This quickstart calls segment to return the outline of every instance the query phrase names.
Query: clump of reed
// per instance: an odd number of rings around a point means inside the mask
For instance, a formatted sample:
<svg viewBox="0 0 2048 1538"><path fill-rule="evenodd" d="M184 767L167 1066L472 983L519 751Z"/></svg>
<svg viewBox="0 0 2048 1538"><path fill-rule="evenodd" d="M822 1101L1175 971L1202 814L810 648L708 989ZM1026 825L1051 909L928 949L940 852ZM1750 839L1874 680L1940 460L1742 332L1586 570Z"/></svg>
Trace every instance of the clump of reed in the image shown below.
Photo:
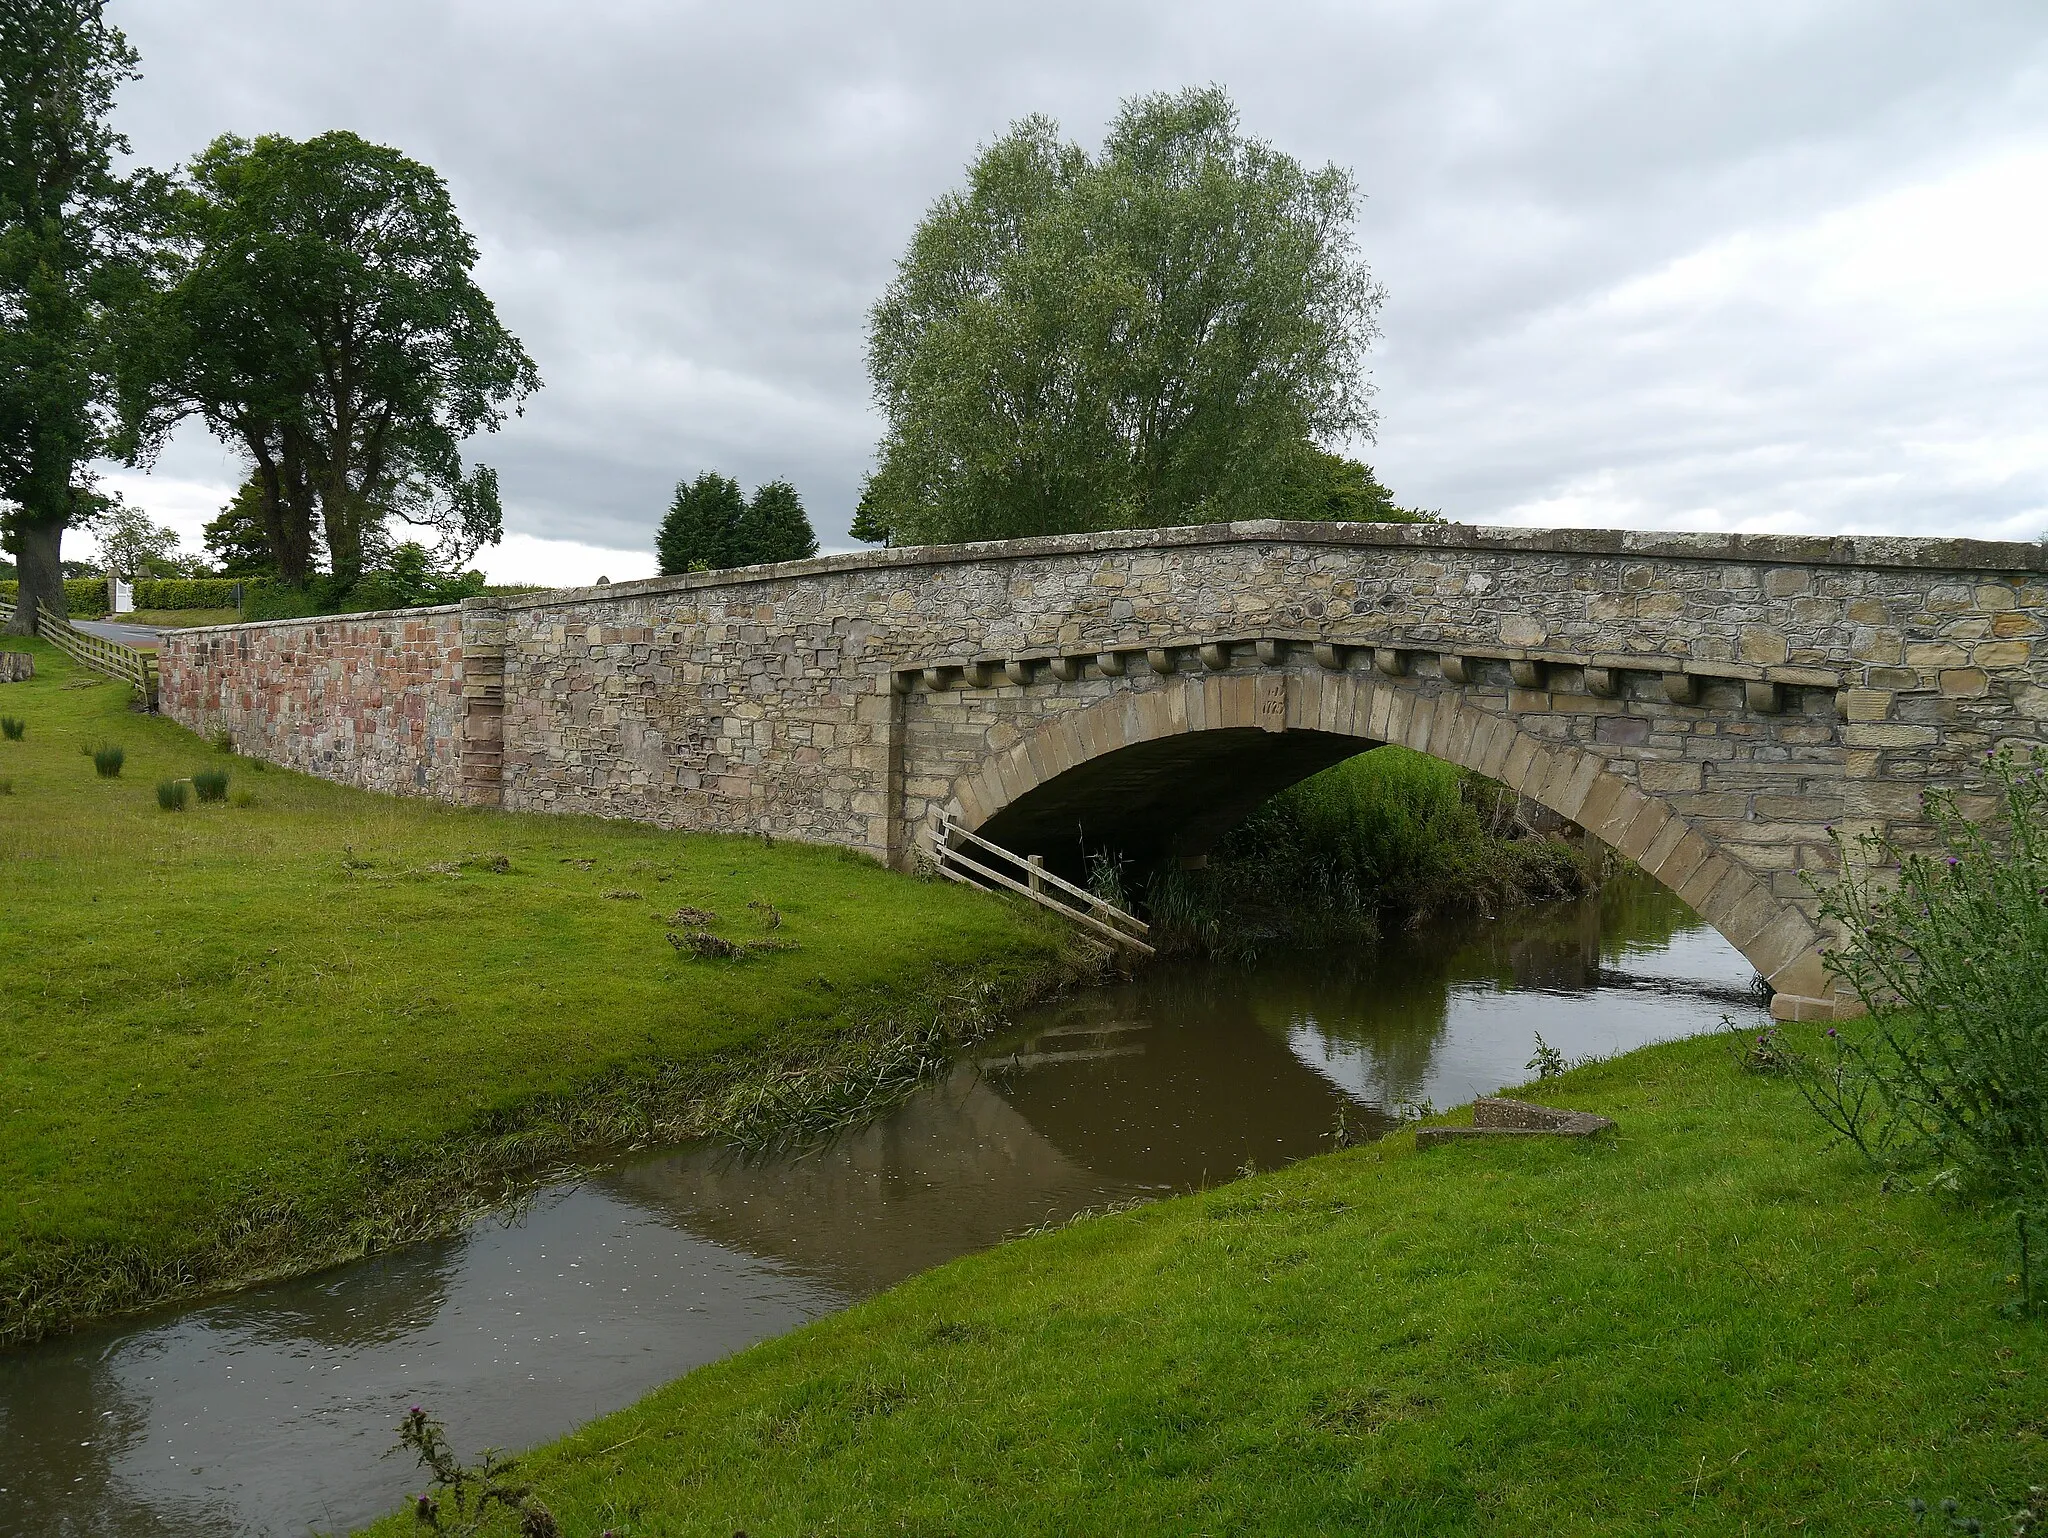
<svg viewBox="0 0 2048 1538"><path fill-rule="evenodd" d="M180 779L161 781L156 788L156 797L159 808L167 812L182 812L187 809L190 787L190 782Z"/></svg>
<svg viewBox="0 0 2048 1538"><path fill-rule="evenodd" d="M1448 763L1394 745L1348 759L1273 796L1220 842L1204 869L1156 872L1145 895L1162 948L1248 958L1263 949L1283 945L1324 945L1372 938L1386 918L1410 919L1464 911L1488 912L1526 902L1579 896L1596 884L1590 857L1561 839L1533 836L1517 822L1515 793Z"/></svg>
<svg viewBox="0 0 2048 1538"><path fill-rule="evenodd" d="M0 716L0 736L10 741L22 741L25 735L26 722L19 718L8 716Z"/></svg>
<svg viewBox="0 0 2048 1538"><path fill-rule="evenodd" d="M230 773L221 769L208 769L195 772L191 777L191 783L198 800L203 803L218 803L227 801Z"/></svg>
<svg viewBox="0 0 2048 1538"><path fill-rule="evenodd" d="M119 776L125 762L125 750L118 745L102 744L89 751L97 774L103 778L114 778Z"/></svg>

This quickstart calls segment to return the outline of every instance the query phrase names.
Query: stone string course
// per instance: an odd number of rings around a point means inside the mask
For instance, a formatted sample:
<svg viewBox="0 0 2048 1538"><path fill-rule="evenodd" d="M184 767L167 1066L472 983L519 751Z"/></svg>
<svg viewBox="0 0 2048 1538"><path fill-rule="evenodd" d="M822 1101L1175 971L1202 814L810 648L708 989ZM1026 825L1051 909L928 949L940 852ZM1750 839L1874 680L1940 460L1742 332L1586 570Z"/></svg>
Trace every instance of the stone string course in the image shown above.
<svg viewBox="0 0 2048 1538"><path fill-rule="evenodd" d="M900 865L946 816L973 828L1076 762L1139 742L1217 726L1320 730L1409 743L1500 778L1622 848L1679 891L1779 984L1781 1013L1826 1013L1817 902L1804 878L1833 864L1828 828L1922 839L1919 792L1937 783L1979 794L1987 749L2042 744L2048 712L2048 584L2040 545L1262 523L873 553L414 612L170 634L162 652L164 710L199 730L225 725L247 751L354 784L518 809L594 813L695 830L752 831L860 848Z"/></svg>

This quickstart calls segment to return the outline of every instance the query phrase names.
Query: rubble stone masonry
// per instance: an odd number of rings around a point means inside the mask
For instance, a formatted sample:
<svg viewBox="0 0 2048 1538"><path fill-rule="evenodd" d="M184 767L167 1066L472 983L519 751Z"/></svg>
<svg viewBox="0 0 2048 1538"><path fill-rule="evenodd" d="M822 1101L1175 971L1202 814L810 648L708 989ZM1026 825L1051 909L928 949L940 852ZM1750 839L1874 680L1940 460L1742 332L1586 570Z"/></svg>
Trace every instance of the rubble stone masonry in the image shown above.
<svg viewBox="0 0 2048 1538"><path fill-rule="evenodd" d="M203 735L227 731L238 751L322 777L372 790L459 799L458 753L463 731L461 615L451 607L163 632L159 652L159 710Z"/></svg>
<svg viewBox="0 0 2048 1538"><path fill-rule="evenodd" d="M352 784L523 810L595 813L696 830L753 831L860 848L899 865L948 818L974 829L1073 767L1125 747L1214 729L1329 732L1360 742L1401 741L1491 775L1585 826L1673 886L1779 985L1781 1014L1824 1014L1835 1005L1821 972L1818 904L1805 877L1833 865L1830 829L1921 837L1919 793L1935 783L1979 794L1988 749L2042 744L2048 715L2048 586L2042 546L1964 541L1256 523L866 553L402 613L168 633L162 651L163 709L200 731L226 726L244 750Z"/></svg>

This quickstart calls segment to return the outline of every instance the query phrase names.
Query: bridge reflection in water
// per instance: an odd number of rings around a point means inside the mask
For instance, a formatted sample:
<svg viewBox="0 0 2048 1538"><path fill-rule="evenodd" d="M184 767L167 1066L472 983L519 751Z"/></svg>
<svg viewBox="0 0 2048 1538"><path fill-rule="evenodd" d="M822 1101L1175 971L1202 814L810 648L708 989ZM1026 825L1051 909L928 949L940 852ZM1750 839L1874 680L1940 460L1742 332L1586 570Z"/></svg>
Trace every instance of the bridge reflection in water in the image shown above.
<svg viewBox="0 0 2048 1538"><path fill-rule="evenodd" d="M392 1508L415 1482L408 1461L385 1455L405 1406L426 1404L463 1448L527 1446L619 1405L677 1374L956 1256L1083 1209L1227 1179L1248 1162L1266 1168L1324 1149L1341 1107L1354 1130L1385 1124L1400 1101L1449 1105L1523 1078L1536 1030L1567 1055L1602 1053L1713 1028L1724 1013L1761 1020L1742 958L1653 882L1622 881L1594 899L1391 940L1355 957L1282 958L1255 968L1159 966L1133 983L1055 1004L881 1121L808 1151L750 1160L707 1147L639 1158L542 1197L516 1227L486 1222L466 1237L0 1357L0 1533L126 1535L347 1529Z"/></svg>

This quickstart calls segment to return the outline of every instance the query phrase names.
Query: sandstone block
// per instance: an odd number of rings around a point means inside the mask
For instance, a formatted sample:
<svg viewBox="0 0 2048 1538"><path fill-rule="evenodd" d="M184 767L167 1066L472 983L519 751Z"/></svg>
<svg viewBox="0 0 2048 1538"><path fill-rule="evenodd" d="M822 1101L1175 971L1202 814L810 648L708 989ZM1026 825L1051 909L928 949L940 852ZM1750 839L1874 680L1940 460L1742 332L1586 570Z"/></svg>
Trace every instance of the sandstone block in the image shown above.
<svg viewBox="0 0 2048 1538"><path fill-rule="evenodd" d="M1997 669L2023 667L2031 660L2032 648L2026 641L1987 641L1979 643L1971 649L1973 660L1979 667Z"/></svg>
<svg viewBox="0 0 2048 1538"><path fill-rule="evenodd" d="M1702 765L1698 761L1673 763L1644 762L1639 769L1639 782L1643 790L1649 793L1698 792L1702 784Z"/></svg>
<svg viewBox="0 0 2048 1538"><path fill-rule="evenodd" d="M1931 746L1940 740L1940 730L1935 726L1900 724L1851 724L1844 725L1842 735L1845 746L1868 748L1911 748Z"/></svg>

